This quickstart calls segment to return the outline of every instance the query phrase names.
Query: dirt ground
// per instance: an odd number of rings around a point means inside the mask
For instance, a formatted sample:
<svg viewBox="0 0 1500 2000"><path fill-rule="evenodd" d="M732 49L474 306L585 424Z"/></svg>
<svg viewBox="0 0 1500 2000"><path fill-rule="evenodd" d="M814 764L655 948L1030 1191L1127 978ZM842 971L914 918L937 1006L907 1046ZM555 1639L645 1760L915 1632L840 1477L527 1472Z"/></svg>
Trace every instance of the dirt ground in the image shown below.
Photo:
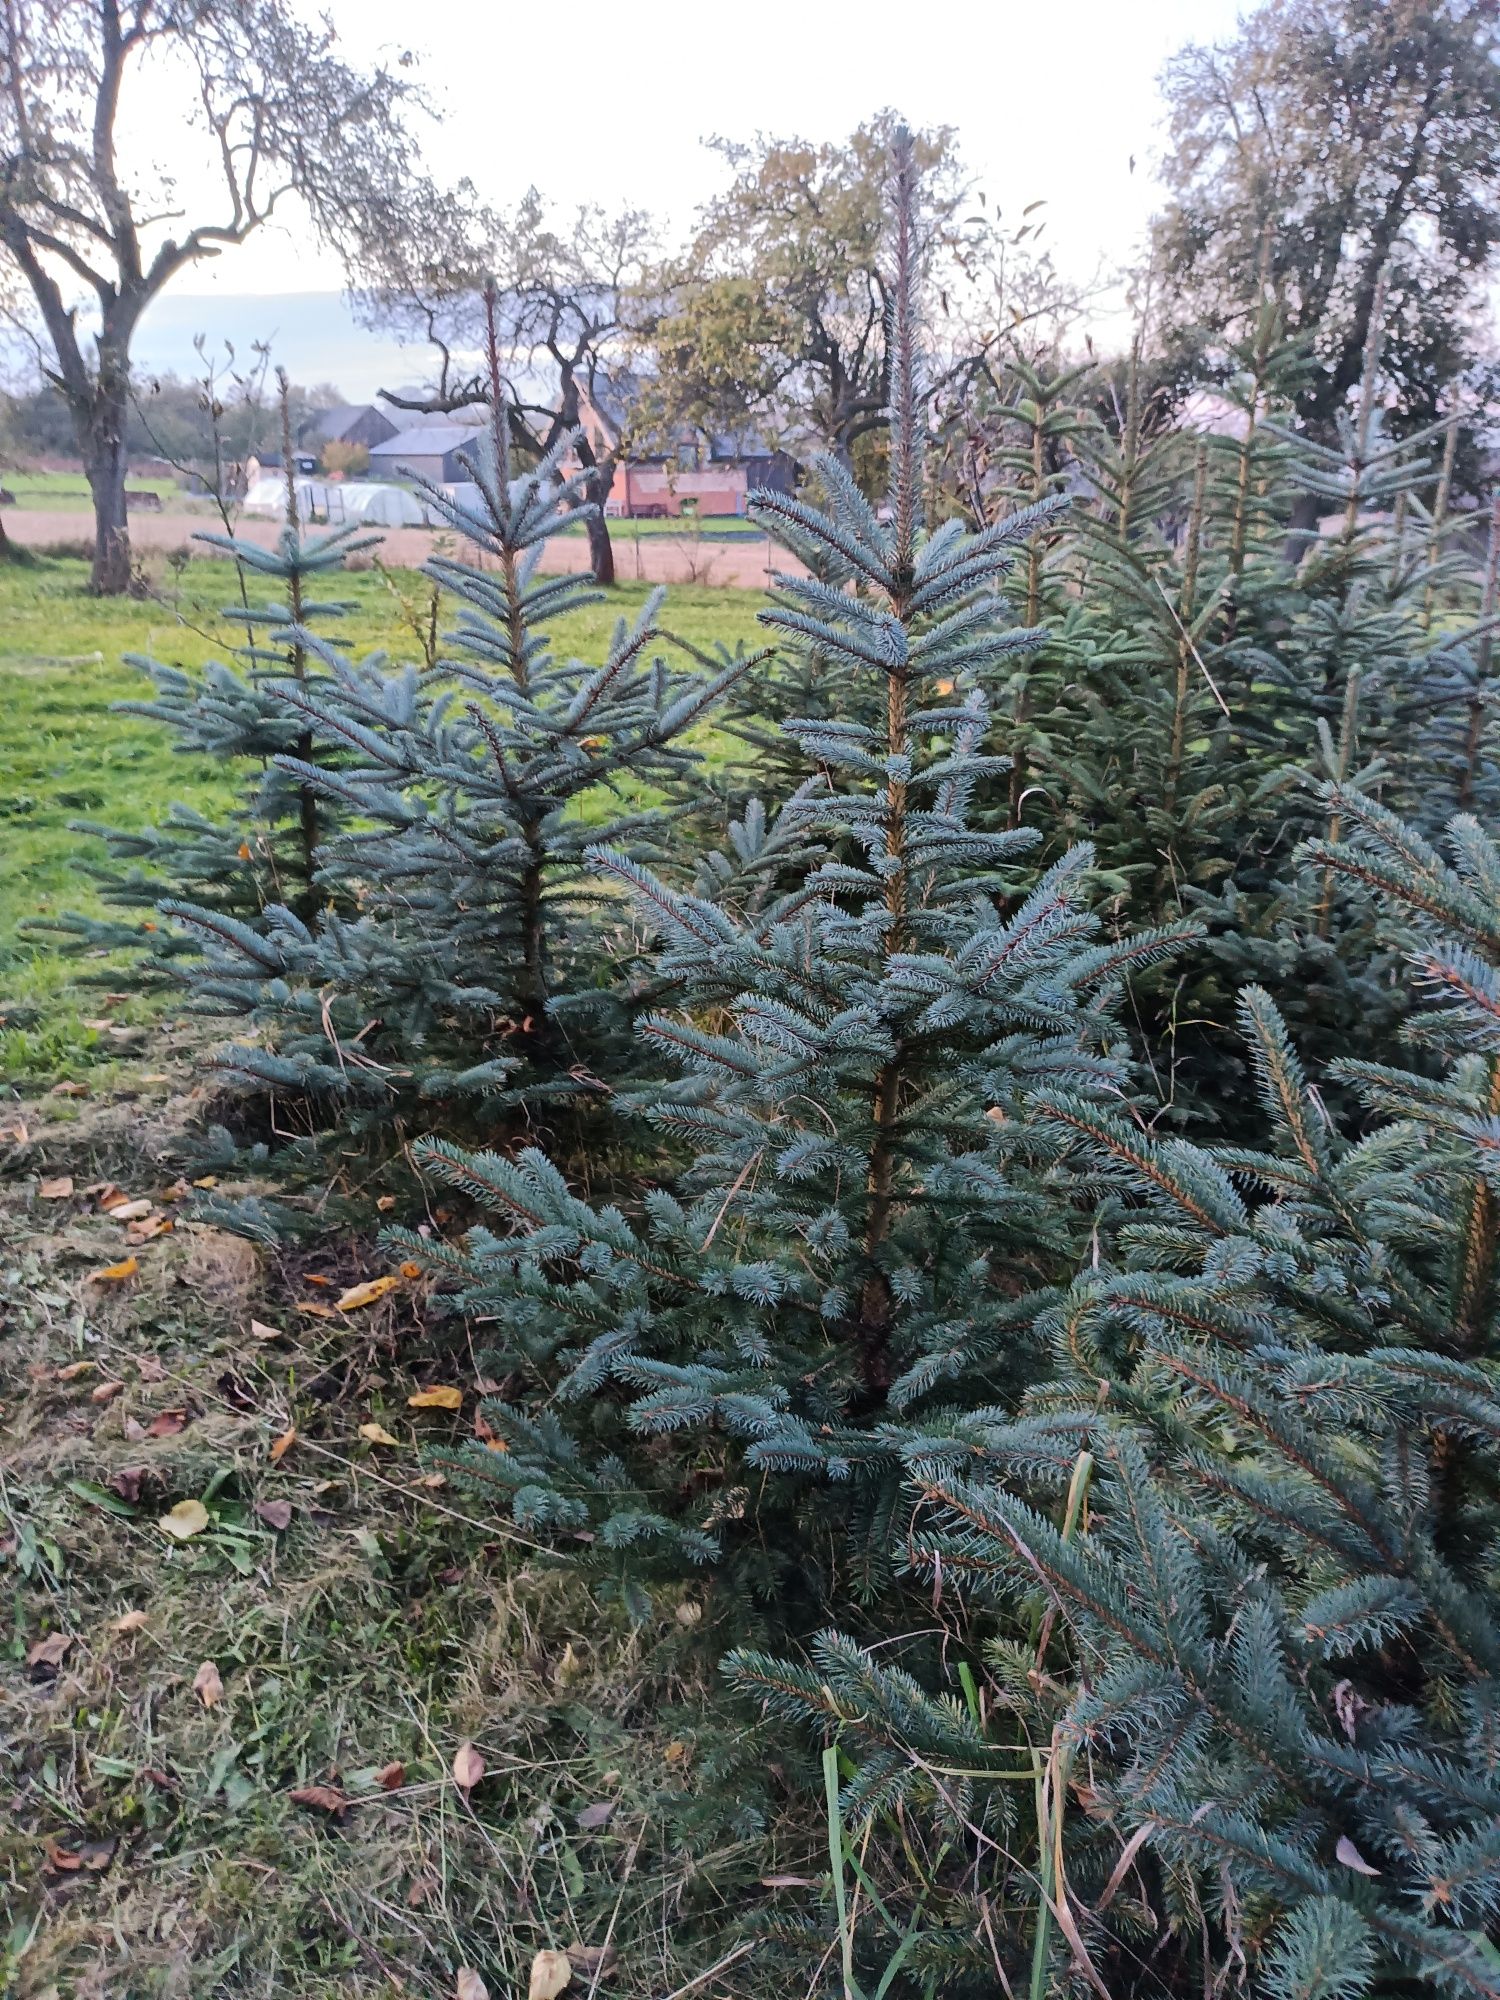
<svg viewBox="0 0 1500 2000"><path fill-rule="evenodd" d="M801 568L788 554L776 551L766 538L729 542L697 541L687 532L682 537L662 535L615 541L618 580L765 589L772 567L796 574ZM37 548L93 542L93 517L86 512L26 512L9 514L5 527L13 540ZM216 523L201 514L140 514L129 525L136 550L172 550L194 546L192 536L213 530ZM412 528L383 529L382 557L393 564L416 566L428 558L438 537L432 530ZM541 568L552 573L571 573L588 568L588 545L582 536L553 537L545 547ZM273 521L244 519L237 524L238 534L265 547L274 546L279 526Z"/></svg>

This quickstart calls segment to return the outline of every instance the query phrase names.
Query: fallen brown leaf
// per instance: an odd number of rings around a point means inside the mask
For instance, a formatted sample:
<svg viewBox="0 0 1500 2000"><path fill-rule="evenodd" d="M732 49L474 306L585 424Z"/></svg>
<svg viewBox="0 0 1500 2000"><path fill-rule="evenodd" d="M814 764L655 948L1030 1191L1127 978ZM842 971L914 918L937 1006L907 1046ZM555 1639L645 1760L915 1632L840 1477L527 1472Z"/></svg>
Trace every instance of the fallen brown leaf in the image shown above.
<svg viewBox="0 0 1500 2000"><path fill-rule="evenodd" d="M112 1622L111 1629L118 1634L130 1634L143 1628L148 1622L147 1613L140 1609L133 1609L124 1613Z"/></svg>
<svg viewBox="0 0 1500 2000"><path fill-rule="evenodd" d="M414 1393L407 1398L408 1406L412 1408L434 1408L455 1411L462 1407L463 1391L457 1386L439 1385Z"/></svg>
<svg viewBox="0 0 1500 2000"><path fill-rule="evenodd" d="M147 1428L147 1435L154 1437L161 1437L177 1435L184 1429L188 1420L187 1410L181 1406L160 1411L156 1414Z"/></svg>
<svg viewBox="0 0 1500 2000"><path fill-rule="evenodd" d="M269 1449L269 1457L272 1463L279 1462L297 1439L297 1429L295 1424L276 1438Z"/></svg>
<svg viewBox="0 0 1500 2000"><path fill-rule="evenodd" d="M484 1759L471 1743L462 1743L455 1754L452 1763L452 1774L458 1787L467 1793L477 1785L484 1775L486 1767Z"/></svg>
<svg viewBox="0 0 1500 2000"><path fill-rule="evenodd" d="M590 1978L607 1974L617 1960L617 1952L613 1945L588 1946L573 1942L566 1947L566 1955L575 1974Z"/></svg>
<svg viewBox="0 0 1500 2000"><path fill-rule="evenodd" d="M97 1365L92 1359L82 1359L57 1368L55 1375L58 1381L69 1382L94 1369Z"/></svg>
<svg viewBox="0 0 1500 2000"><path fill-rule="evenodd" d="M109 1403L124 1390L125 1384L120 1379L99 1383L91 1393L91 1401L97 1404Z"/></svg>
<svg viewBox="0 0 1500 2000"><path fill-rule="evenodd" d="M145 1353L135 1358L135 1364L140 1380L147 1383L159 1383L166 1380L167 1372L165 1366L155 1354Z"/></svg>
<svg viewBox="0 0 1500 2000"><path fill-rule="evenodd" d="M155 1213L142 1220L131 1222L126 1229L129 1242L137 1244L147 1242L174 1231L176 1223L170 1218Z"/></svg>
<svg viewBox="0 0 1500 2000"><path fill-rule="evenodd" d="M110 1489L127 1502L133 1504L139 1499L141 1482L146 1470L144 1467L127 1467L121 1469L109 1479L107 1483Z"/></svg>
<svg viewBox="0 0 1500 2000"><path fill-rule="evenodd" d="M396 1199L394 1195L387 1194L377 1197L376 1206L378 1211L384 1213L391 1212L396 1206Z"/></svg>
<svg viewBox="0 0 1500 2000"><path fill-rule="evenodd" d="M211 1709L221 1700L224 1692L222 1678L215 1662L206 1659L199 1667L193 1681L193 1689L206 1709Z"/></svg>
<svg viewBox="0 0 1500 2000"><path fill-rule="evenodd" d="M159 1519L158 1526L175 1541L183 1542L202 1532L209 1524L209 1515L201 1500L194 1498L181 1500Z"/></svg>
<svg viewBox="0 0 1500 2000"><path fill-rule="evenodd" d="M139 1221L152 1214L155 1205L149 1198L139 1198L120 1202L111 1206L108 1211L110 1217L118 1223L127 1223Z"/></svg>
<svg viewBox="0 0 1500 2000"><path fill-rule="evenodd" d="M377 1781L383 1790L392 1791L400 1789L405 1783L406 1771L404 1763L398 1759L382 1767L376 1774Z"/></svg>
<svg viewBox="0 0 1500 2000"><path fill-rule="evenodd" d="M75 1642L73 1635L58 1630L33 1644L27 1654L28 1667L59 1667Z"/></svg>
<svg viewBox="0 0 1500 2000"><path fill-rule="evenodd" d="M573 1968L567 1953L553 1950L543 1950L536 1953L531 1964L528 1989L528 2000L556 2000L571 1981Z"/></svg>
<svg viewBox="0 0 1500 2000"><path fill-rule="evenodd" d="M317 1302L307 1301L298 1301L296 1310L306 1315L326 1320L331 1320L337 1317L333 1309Z"/></svg>
<svg viewBox="0 0 1500 2000"><path fill-rule="evenodd" d="M124 1435L128 1441L139 1442L145 1439L148 1434L145 1426L132 1416L126 1416L122 1427Z"/></svg>
<svg viewBox="0 0 1500 2000"><path fill-rule="evenodd" d="M74 1192L74 1182L71 1176L59 1176L41 1180L38 1191L39 1198L46 1200L58 1200L70 1198Z"/></svg>
<svg viewBox="0 0 1500 2000"><path fill-rule="evenodd" d="M490 2000L489 1989L482 1977L470 1967L461 1967L456 1976L454 1992L454 2000Z"/></svg>
<svg viewBox="0 0 1500 2000"><path fill-rule="evenodd" d="M400 1279L397 1274L387 1274L381 1277L356 1285L345 1290L336 1301L336 1309L345 1312L362 1308L376 1302L398 1286Z"/></svg>
<svg viewBox="0 0 1500 2000"><path fill-rule="evenodd" d="M291 1790L289 1796L293 1803L338 1817L346 1813L351 1802L338 1788L330 1785L316 1784Z"/></svg>
<svg viewBox="0 0 1500 2000"><path fill-rule="evenodd" d="M289 1527L292 1516L292 1507L290 1502L285 1500L268 1500L255 1503L255 1511L258 1517L277 1532L285 1531Z"/></svg>
<svg viewBox="0 0 1500 2000"><path fill-rule="evenodd" d="M398 1273L400 1277L408 1281L418 1279L422 1274L423 1268L419 1263L407 1260L400 1265Z"/></svg>
<svg viewBox="0 0 1500 2000"><path fill-rule="evenodd" d="M593 1831L601 1829L608 1824L616 1809L615 1802L602 1801L592 1803L580 1811L576 1816L576 1823L580 1831Z"/></svg>
<svg viewBox="0 0 1500 2000"><path fill-rule="evenodd" d="M83 1083L69 1080L60 1082L52 1087L48 1094L72 1098L82 1097L88 1095L88 1086Z"/></svg>
<svg viewBox="0 0 1500 2000"><path fill-rule="evenodd" d="M17 1114L13 1114L0 1121L0 1142L23 1146L29 1142L29 1128L24 1118Z"/></svg>
<svg viewBox="0 0 1500 2000"><path fill-rule="evenodd" d="M399 1447L399 1441L379 1424L372 1421L359 1425L358 1434L363 1438L372 1443L390 1447Z"/></svg>

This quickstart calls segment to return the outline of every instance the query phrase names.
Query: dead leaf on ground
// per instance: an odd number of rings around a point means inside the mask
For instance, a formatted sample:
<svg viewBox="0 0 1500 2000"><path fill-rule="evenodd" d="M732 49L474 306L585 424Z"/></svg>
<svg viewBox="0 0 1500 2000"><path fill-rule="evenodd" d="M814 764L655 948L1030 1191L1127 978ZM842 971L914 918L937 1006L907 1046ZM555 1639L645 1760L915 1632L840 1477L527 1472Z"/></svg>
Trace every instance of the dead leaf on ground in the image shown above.
<svg viewBox="0 0 1500 2000"><path fill-rule="evenodd" d="M82 1359L59 1367L55 1372L55 1378L62 1382L70 1382L95 1369L97 1364L92 1359Z"/></svg>
<svg viewBox="0 0 1500 2000"><path fill-rule="evenodd" d="M211 1709L221 1700L224 1692L222 1678L215 1662L211 1660L206 1660L200 1664L193 1681L193 1689L206 1709Z"/></svg>
<svg viewBox="0 0 1500 2000"><path fill-rule="evenodd" d="M289 1796L292 1802L312 1810L321 1811L340 1818L347 1811L351 1802L336 1786L315 1784L290 1790Z"/></svg>
<svg viewBox="0 0 1500 2000"><path fill-rule="evenodd" d="M93 1184L86 1192L96 1197L99 1207L107 1212L112 1212L117 1207L126 1203L130 1198L113 1180L101 1183Z"/></svg>
<svg viewBox="0 0 1500 2000"><path fill-rule="evenodd" d="M272 1463L278 1463L297 1439L297 1428L294 1424L274 1440L269 1449L269 1457Z"/></svg>
<svg viewBox="0 0 1500 2000"><path fill-rule="evenodd" d="M376 1206L378 1211L382 1213L391 1212L396 1206L396 1199L394 1195L387 1194L377 1197Z"/></svg>
<svg viewBox="0 0 1500 2000"><path fill-rule="evenodd" d="M147 1383L159 1383L166 1380L167 1372L165 1366L157 1356L147 1352L135 1358L135 1364L140 1380Z"/></svg>
<svg viewBox="0 0 1500 2000"><path fill-rule="evenodd" d="M124 1613L112 1622L111 1629L118 1634L130 1634L143 1628L148 1622L147 1613L140 1609L133 1609Z"/></svg>
<svg viewBox="0 0 1500 2000"><path fill-rule="evenodd" d="M278 1532L284 1531L289 1527L292 1516L292 1507L290 1502L285 1500L268 1500L255 1503L255 1512L261 1520Z"/></svg>
<svg viewBox="0 0 1500 2000"><path fill-rule="evenodd" d="M337 1316L332 1308L313 1301L298 1301L296 1310L306 1315L326 1320L332 1320Z"/></svg>
<svg viewBox="0 0 1500 2000"><path fill-rule="evenodd" d="M174 1540L184 1542L202 1532L209 1524L209 1515L201 1500L194 1498L181 1500L159 1519L159 1527Z"/></svg>
<svg viewBox="0 0 1500 2000"><path fill-rule="evenodd" d="M175 1230L173 1219L157 1214L153 1214L144 1219L130 1223L127 1229L128 1240L133 1243L145 1243Z"/></svg>
<svg viewBox="0 0 1500 2000"><path fill-rule="evenodd" d="M148 1198L126 1199L111 1206L108 1211L110 1218L118 1223L127 1223L139 1221L151 1215L154 1209L154 1203Z"/></svg>
<svg viewBox="0 0 1500 2000"><path fill-rule="evenodd" d="M328 1275L319 1273L308 1273L305 1278L305 1282L320 1288L334 1288L336 1281Z"/></svg>
<svg viewBox="0 0 1500 2000"><path fill-rule="evenodd" d="M412 1408L432 1408L456 1411L462 1407L463 1391L457 1386L439 1385L416 1392L408 1397L408 1406Z"/></svg>
<svg viewBox="0 0 1500 2000"><path fill-rule="evenodd" d="M398 1759L380 1768L376 1774L377 1782L383 1790L392 1791L400 1789L405 1783L406 1771L404 1763Z"/></svg>
<svg viewBox="0 0 1500 2000"><path fill-rule="evenodd" d="M362 1424L358 1427L358 1434L369 1442L385 1446L399 1448L399 1441L379 1424L373 1421Z"/></svg>
<svg viewBox="0 0 1500 2000"><path fill-rule="evenodd" d="M175 1407L158 1412L153 1418L147 1428L147 1435L154 1437L161 1437L177 1435L184 1429L188 1420L188 1413L185 1407Z"/></svg>
<svg viewBox="0 0 1500 2000"><path fill-rule="evenodd" d="M126 1502L133 1504L139 1499L141 1482L148 1468L142 1467L125 1467L116 1472L107 1482L109 1489Z"/></svg>
<svg viewBox="0 0 1500 2000"><path fill-rule="evenodd" d="M118 1282L127 1280L137 1274L139 1267L138 1259L132 1255L116 1263L102 1268L88 1274L88 1282Z"/></svg>
<svg viewBox="0 0 1500 2000"><path fill-rule="evenodd" d="M71 1176L59 1176L41 1180L38 1190L39 1198L46 1200L58 1200L70 1198L74 1193L74 1182Z"/></svg>
<svg viewBox="0 0 1500 2000"><path fill-rule="evenodd" d="M817 1886L815 1879L794 1874L775 1874L760 1878L760 1885L767 1888L776 1889Z"/></svg>
<svg viewBox="0 0 1500 2000"><path fill-rule="evenodd" d="M590 1978L607 1974L616 1962L618 1954L614 1945L587 1946L574 1942L567 1946L566 1955L574 1972L581 1977Z"/></svg>
<svg viewBox="0 0 1500 2000"><path fill-rule="evenodd" d="M206 1175L193 1180L192 1186L199 1189L210 1190L218 1186L218 1177L213 1175Z"/></svg>
<svg viewBox="0 0 1500 2000"><path fill-rule="evenodd" d="M483 1757L471 1743L462 1743L455 1754L452 1763L452 1774L458 1787L467 1793L477 1785L484 1775L486 1767Z"/></svg>
<svg viewBox="0 0 1500 2000"><path fill-rule="evenodd" d="M88 1085L77 1081L65 1080L53 1086L47 1095L75 1098L88 1096Z"/></svg>
<svg viewBox="0 0 1500 2000"><path fill-rule="evenodd" d="M456 1976L454 1992L454 2000L490 2000L489 1989L482 1977L470 1967L461 1967Z"/></svg>
<svg viewBox="0 0 1500 2000"><path fill-rule="evenodd" d="M581 1810L576 1816L576 1823L580 1831L594 1831L604 1828L617 1810L615 1802L601 1801L592 1803Z"/></svg>
<svg viewBox="0 0 1500 2000"><path fill-rule="evenodd" d="M139 1442L145 1439L148 1434L145 1426L132 1416L126 1416L122 1426L123 1434L128 1441Z"/></svg>
<svg viewBox="0 0 1500 2000"><path fill-rule="evenodd" d="M422 1274L423 1266L413 1261L406 1261L399 1266L398 1275L407 1281L418 1279Z"/></svg>
<svg viewBox="0 0 1500 2000"><path fill-rule="evenodd" d="M75 1846L65 1847L55 1836L47 1836L43 1843L47 1866L57 1872L66 1873L84 1872L99 1873L107 1868L116 1851L117 1841L112 1837L96 1841L85 1841Z"/></svg>
<svg viewBox="0 0 1500 2000"><path fill-rule="evenodd" d="M528 2000L556 2000L571 1981L573 1968L567 1953L553 1950L543 1950L536 1953L531 1964L528 1989Z"/></svg>
<svg viewBox="0 0 1500 2000"><path fill-rule="evenodd" d="M350 1287L341 1294L336 1302L336 1309L345 1312L362 1308L378 1301L399 1285L400 1279L398 1274L387 1274L381 1277Z"/></svg>
<svg viewBox="0 0 1500 2000"><path fill-rule="evenodd" d="M249 1331L255 1338L265 1341L279 1340L285 1337L282 1329L264 1322L252 1318L249 1323Z"/></svg>
<svg viewBox="0 0 1500 2000"><path fill-rule="evenodd" d="M13 1114L0 1121L0 1142L23 1146L29 1143L29 1128L24 1118L17 1114Z"/></svg>
<svg viewBox="0 0 1500 2000"><path fill-rule="evenodd" d="M109 1403L124 1390L125 1385L122 1379L102 1382L91 1391L91 1401L97 1404Z"/></svg>
<svg viewBox="0 0 1500 2000"><path fill-rule="evenodd" d="M59 1667L75 1642L73 1635L58 1630L33 1644L27 1654L28 1667Z"/></svg>

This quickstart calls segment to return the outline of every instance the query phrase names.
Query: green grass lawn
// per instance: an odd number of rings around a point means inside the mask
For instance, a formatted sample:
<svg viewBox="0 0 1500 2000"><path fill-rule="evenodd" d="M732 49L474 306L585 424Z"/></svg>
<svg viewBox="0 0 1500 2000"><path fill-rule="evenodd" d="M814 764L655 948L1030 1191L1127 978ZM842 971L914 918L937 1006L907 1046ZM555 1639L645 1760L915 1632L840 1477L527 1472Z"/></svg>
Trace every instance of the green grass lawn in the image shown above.
<svg viewBox="0 0 1500 2000"><path fill-rule="evenodd" d="M212 814L230 804L236 780L224 767L178 755L164 729L112 713L112 704L145 692L144 678L123 661L133 651L188 668L225 654L237 636L221 615L233 595L233 572L220 563L194 562L176 579L169 572L154 600L102 600L89 596L83 562L43 559L30 566L0 566L0 1005L13 1025L0 1031L0 1073L45 1083L111 1056L118 1043L101 1027L99 991L82 981L86 967L19 929L28 919L102 907L87 872L101 847L71 828L81 818L132 829L152 822L175 800ZM427 586L414 571L348 573L340 592L357 607L343 627L358 656L378 648L409 658L416 646L403 629L397 590L416 601ZM698 645L754 639L759 595L741 590L685 587L672 591L665 616L668 627ZM636 614L649 587L626 582L557 626L558 644L596 658L616 618ZM124 1028L149 1018L143 1002L118 1007L111 1025Z"/></svg>
<svg viewBox="0 0 1500 2000"><path fill-rule="evenodd" d="M15 506L22 511L72 512L89 508L91 504L90 488L82 472L25 472L8 469L0 472L0 485L15 496ZM164 508L170 511L211 511L208 502L185 493L171 475L128 477L128 492L154 492L161 498Z"/></svg>

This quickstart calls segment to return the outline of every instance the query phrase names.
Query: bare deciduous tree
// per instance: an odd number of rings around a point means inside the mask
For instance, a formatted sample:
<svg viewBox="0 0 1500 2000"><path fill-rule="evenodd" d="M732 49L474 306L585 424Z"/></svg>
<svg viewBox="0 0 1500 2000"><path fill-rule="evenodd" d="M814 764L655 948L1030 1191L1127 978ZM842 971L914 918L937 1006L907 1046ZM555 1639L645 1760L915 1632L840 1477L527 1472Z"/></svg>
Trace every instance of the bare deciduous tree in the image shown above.
<svg viewBox="0 0 1500 2000"><path fill-rule="evenodd" d="M0 253L29 293L44 370L67 404L93 498L96 528L92 583L101 594L126 590L132 573L124 487L131 345L145 308L183 268L242 242L294 193L301 197L321 238L355 260L411 180L412 141L405 119L419 98L397 67L360 70L342 60L330 25L303 21L283 0L0 0ZM150 70L149 85L172 92L174 120L201 133L216 164L217 210L193 221L169 177L124 157L125 107Z"/></svg>
<svg viewBox="0 0 1500 2000"><path fill-rule="evenodd" d="M604 511L629 433L632 401L629 361L642 301L651 283L653 245L650 219L632 208L611 215L595 205L580 208L567 228L554 227L536 190L531 190L510 215L496 215L471 202L444 201L427 219L429 227L390 237L369 268L364 302L369 318L430 344L437 356L436 380L420 394L382 392L397 407L436 413L488 404L491 394L489 369L483 362L485 289L493 284L511 433L516 447L534 460L570 431L587 476L586 495L599 511L589 525L592 571L601 584L615 581L614 555Z"/></svg>

